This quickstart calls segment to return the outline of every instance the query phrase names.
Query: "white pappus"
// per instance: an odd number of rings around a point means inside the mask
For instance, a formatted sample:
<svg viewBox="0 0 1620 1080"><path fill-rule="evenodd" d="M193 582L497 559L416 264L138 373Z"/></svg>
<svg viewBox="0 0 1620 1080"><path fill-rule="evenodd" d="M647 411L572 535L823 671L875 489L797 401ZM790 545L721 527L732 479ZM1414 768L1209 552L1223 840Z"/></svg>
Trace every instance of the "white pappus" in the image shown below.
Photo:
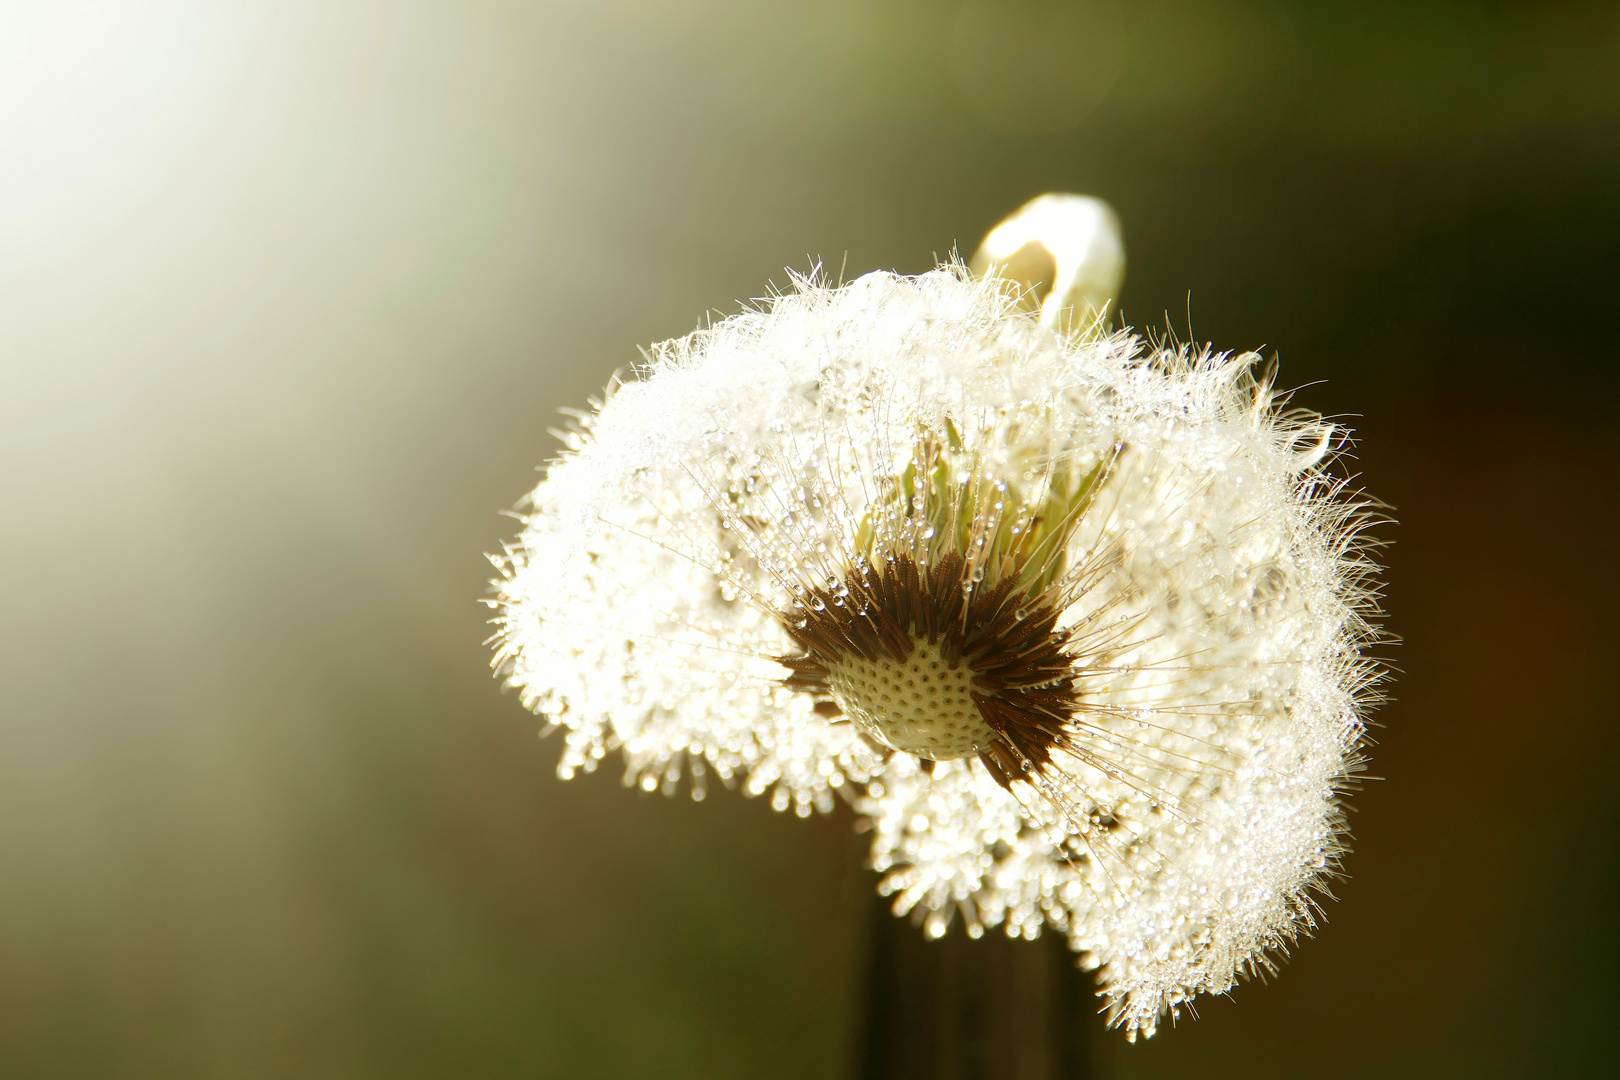
<svg viewBox="0 0 1620 1080"><path fill-rule="evenodd" d="M1376 598L1361 530L1371 512L1326 471L1346 436L1314 415L1281 411L1256 358L1152 345L1127 332L1059 332L1026 310L1004 285L952 263L914 278L876 272L836 288L808 278L758 307L661 346L576 426L525 505L522 534L496 558L496 667L527 705L563 733L563 777L621 752L630 784L703 796L710 775L803 816L846 797L869 822L881 890L937 937L958 917L974 937L995 926L1016 937L1057 930L1097 977L1113 1023L1147 1035L1197 994L1225 991L1317 920L1313 899L1343 852L1341 791L1358 768L1364 716L1381 671L1366 655Z"/></svg>

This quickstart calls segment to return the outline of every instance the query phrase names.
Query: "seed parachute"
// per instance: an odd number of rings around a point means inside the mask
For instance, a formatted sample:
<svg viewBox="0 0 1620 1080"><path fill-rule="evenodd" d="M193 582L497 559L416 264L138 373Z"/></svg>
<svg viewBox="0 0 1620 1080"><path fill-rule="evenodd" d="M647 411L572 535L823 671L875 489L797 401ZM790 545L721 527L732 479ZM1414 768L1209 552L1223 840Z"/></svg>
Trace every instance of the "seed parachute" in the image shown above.
<svg viewBox="0 0 1620 1080"><path fill-rule="evenodd" d="M959 920L969 934L1059 932L1097 978L1114 1024L1144 1035L1200 993L1225 991L1317 921L1312 899L1343 854L1341 795L1358 768L1364 717L1380 673L1365 655L1375 598L1361 530L1371 515L1328 470L1346 435L1313 415L1283 411L1255 358L1151 345L1131 333L1046 326L1004 286L953 263L916 278L877 273L834 288L811 278L754 309L652 350L647 365L579 420L524 508L523 532L496 560L496 667L527 705L563 734L563 777L622 754L628 784L702 797L713 778L805 817L846 797L868 821L882 891L935 937Z"/></svg>

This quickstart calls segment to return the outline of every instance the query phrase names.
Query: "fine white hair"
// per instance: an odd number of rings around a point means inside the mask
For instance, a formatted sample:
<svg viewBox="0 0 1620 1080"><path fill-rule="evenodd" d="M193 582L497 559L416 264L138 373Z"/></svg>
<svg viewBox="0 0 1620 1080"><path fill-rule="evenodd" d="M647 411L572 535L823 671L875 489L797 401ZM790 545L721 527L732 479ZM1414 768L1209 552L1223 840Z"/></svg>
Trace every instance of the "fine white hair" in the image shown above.
<svg viewBox="0 0 1620 1080"><path fill-rule="evenodd" d="M703 797L710 774L804 817L846 796L869 822L881 890L936 937L959 915L972 936L991 926L1028 938L1054 928L1096 972L1114 1024L1151 1036L1162 1016L1261 968L1320 916L1312 900L1344 853L1341 793L1359 767L1364 709L1373 702L1380 669L1365 655L1376 605L1362 528L1373 516L1328 470L1347 436L1315 415L1282 410L1255 357L1152 345L1127 332L1057 333L1020 308L1005 288L952 264L913 278L875 272L838 287L799 277L788 293L651 351L645 366L578 421L526 504L521 536L496 559L496 665L527 706L564 733L563 777L622 752L628 784ZM781 659L795 650L782 620L804 588L834 589L882 487L912 463L918 431L954 431L1011 504L1035 504L1053 467L1108 462L1107 480L1066 543L1062 572L1044 584L1074 660L1077 709L1049 766L1004 785L975 758L931 763L873 746L786 681Z"/></svg>

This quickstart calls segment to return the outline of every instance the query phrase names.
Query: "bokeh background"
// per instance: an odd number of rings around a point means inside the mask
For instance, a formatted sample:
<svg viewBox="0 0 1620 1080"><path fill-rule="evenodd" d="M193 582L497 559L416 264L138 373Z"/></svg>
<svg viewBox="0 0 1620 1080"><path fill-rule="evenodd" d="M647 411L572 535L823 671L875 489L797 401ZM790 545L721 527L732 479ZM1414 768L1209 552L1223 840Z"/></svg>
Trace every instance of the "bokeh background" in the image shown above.
<svg viewBox="0 0 1620 1080"><path fill-rule="evenodd" d="M1395 699L1377 715L1374 781L1354 801L1357 845L1324 927L1270 984L1251 984L1142 1046L1091 1031L1094 1075L1115 1078L1604 1076L1617 1058L1617 557L1616 289L1620 276L1620 4L1362 2L1358 4L636 0L556 2L13 0L0 5L0 1074L9 1077L845 1077L858 1059L869 886L847 816L805 823L725 791L698 805L621 790L616 772L560 784L555 745L487 673L484 553L516 528L499 514L534 484L561 406L580 405L646 343L683 333L804 268L921 271L1042 190L1088 191L1113 201L1128 231L1124 316L1141 327L1277 355L1298 402L1356 425L1362 484L1397 508L1386 559Z"/></svg>

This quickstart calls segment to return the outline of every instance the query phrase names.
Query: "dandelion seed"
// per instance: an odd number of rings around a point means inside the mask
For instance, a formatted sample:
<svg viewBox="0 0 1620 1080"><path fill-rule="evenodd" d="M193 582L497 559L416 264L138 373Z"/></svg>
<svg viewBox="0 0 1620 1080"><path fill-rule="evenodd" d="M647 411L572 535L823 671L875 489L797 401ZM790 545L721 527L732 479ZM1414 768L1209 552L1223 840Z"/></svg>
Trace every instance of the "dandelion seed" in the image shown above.
<svg viewBox="0 0 1620 1080"><path fill-rule="evenodd" d="M1256 358L1152 346L1087 318L1079 331L1040 318L1017 293L954 262L915 278L876 273L835 288L811 275L757 308L656 348L635 380L617 384L578 424L527 504L522 535L498 557L496 665L527 705L564 733L560 775L594 769L611 747L622 750L627 785L672 791L686 774L698 799L709 776L803 816L848 797L869 821L882 893L938 937L959 911L974 937L990 926L1027 939L1055 929L1097 974L1113 1023L1145 1035L1197 994L1225 991L1317 919L1310 895L1342 853L1339 791L1358 765L1361 715L1378 672L1363 655L1372 603L1358 532L1367 515L1323 469L1343 434L1313 416L1281 413Z"/></svg>

